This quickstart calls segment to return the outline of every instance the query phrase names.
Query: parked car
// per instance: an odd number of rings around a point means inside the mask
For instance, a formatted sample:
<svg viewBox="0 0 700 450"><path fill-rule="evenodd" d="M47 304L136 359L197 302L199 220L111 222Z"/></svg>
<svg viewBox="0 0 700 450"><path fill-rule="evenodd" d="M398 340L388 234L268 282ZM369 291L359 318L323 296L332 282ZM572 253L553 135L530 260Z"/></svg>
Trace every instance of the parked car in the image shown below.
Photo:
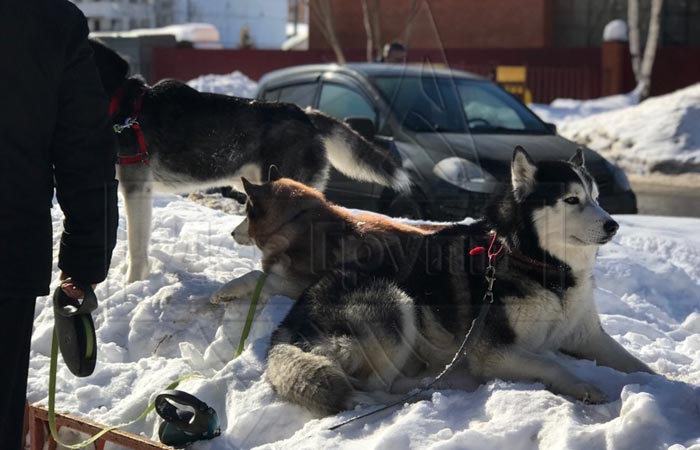
<svg viewBox="0 0 700 450"><path fill-rule="evenodd" d="M419 66L363 63L342 65L330 64L297 66L268 73L260 81L256 98L263 100L295 103L301 107L313 107L345 121L367 138L393 152L409 173L414 186L410 194L398 195L391 190L375 184L353 181L333 170L326 192L328 199L344 206L375 211L390 215L435 220L459 220L467 216L478 216L482 208L501 183L509 182L512 151L516 145L521 145L537 160L568 159L579 146L557 134L554 125L545 123L517 99L489 80L467 72ZM586 166L599 184L601 206L613 213L637 213L636 198L623 171L590 149L585 149Z"/></svg>

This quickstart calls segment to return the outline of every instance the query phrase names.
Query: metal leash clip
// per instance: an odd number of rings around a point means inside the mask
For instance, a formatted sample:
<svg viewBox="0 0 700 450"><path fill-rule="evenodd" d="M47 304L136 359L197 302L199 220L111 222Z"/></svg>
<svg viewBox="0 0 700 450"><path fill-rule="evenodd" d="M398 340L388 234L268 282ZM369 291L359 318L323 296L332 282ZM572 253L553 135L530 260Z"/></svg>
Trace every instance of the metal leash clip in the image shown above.
<svg viewBox="0 0 700 450"><path fill-rule="evenodd" d="M123 125L114 124L113 129L115 133L120 134L122 133L124 129L132 128L135 125L139 125L139 122L135 119L131 117L127 117L125 120Z"/></svg>
<svg viewBox="0 0 700 450"><path fill-rule="evenodd" d="M182 448L196 441L213 439L221 434L218 417L215 410L189 393L177 390L168 390L158 395L155 400L155 409L164 421L159 428L159 438L163 444L178 448ZM183 409L175 405L180 405L187 408Z"/></svg>

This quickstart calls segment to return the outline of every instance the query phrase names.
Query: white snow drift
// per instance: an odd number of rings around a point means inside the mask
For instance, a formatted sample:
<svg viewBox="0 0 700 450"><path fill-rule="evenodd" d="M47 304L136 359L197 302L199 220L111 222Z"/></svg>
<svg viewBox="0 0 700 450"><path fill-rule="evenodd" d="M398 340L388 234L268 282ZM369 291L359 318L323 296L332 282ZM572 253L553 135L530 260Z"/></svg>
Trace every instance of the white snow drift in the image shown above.
<svg viewBox="0 0 700 450"><path fill-rule="evenodd" d="M636 105L636 95L630 94L585 101L567 100L555 100L550 106L536 105L532 108L545 120L557 123L559 133L563 136L590 147L618 164L630 173L660 172L665 173L700 172L700 83L666 95L650 98Z"/></svg>
<svg viewBox="0 0 700 450"><path fill-rule="evenodd" d="M208 304L208 296L225 282L258 266L260 254L255 248L236 246L229 233L243 218L224 214L172 195L155 198L151 259L152 275L146 280L126 285L125 222L120 220L119 238L109 279L96 289L101 305L94 315L99 343L98 363L94 375L79 380L59 362L57 406L61 410L112 425L136 417L168 382L195 371L209 378L186 381L181 387L217 409L224 434L212 441L196 443L192 449L410 449L632 449L700 448L700 261L699 220L620 216L621 234L601 250L595 271L598 286L595 293L604 326L616 339L665 377L642 374L625 375L591 362L559 356L568 367L584 379L601 387L612 401L602 405L586 405L552 394L536 383L488 382L473 392L453 391L435 392L430 400L414 403L335 432L326 428L361 411L351 411L318 420L301 408L280 400L263 378L269 335L291 306L291 300L279 297L262 301L244 354L232 361L249 303L245 301L223 306ZM39 298L32 347L28 394L30 402L47 402L50 340L53 320L50 298ZM156 439L159 419L154 413L144 420L128 430ZM58 247L62 216L54 207L54 246ZM76 438L66 431L64 439Z"/></svg>
<svg viewBox="0 0 700 450"><path fill-rule="evenodd" d="M202 92L210 92L246 98L254 98L257 87L257 83L249 78L238 70L228 74L213 74L203 75L187 82L188 85Z"/></svg>

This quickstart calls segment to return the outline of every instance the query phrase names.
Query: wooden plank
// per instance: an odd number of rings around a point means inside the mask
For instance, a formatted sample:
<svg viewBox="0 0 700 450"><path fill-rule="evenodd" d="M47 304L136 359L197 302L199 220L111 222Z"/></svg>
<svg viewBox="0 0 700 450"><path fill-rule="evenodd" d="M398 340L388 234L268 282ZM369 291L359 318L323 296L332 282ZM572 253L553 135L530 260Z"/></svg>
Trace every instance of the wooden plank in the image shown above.
<svg viewBox="0 0 700 450"><path fill-rule="evenodd" d="M120 430L114 430L105 434L102 439L136 450L170 450L173 448L162 444L131 433ZM91 436L103 430L106 426L81 417L65 414L56 413L56 423L57 429L64 426L73 430L85 433ZM48 423L48 411L43 405L32 405L30 408L33 419L32 424L34 429L32 435L32 448L34 448L34 436L40 437L37 425L41 421Z"/></svg>

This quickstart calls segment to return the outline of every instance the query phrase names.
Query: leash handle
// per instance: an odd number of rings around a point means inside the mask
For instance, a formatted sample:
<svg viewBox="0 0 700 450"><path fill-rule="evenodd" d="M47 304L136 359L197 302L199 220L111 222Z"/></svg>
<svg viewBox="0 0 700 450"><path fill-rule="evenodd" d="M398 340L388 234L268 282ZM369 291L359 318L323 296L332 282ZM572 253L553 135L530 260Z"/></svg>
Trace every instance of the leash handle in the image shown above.
<svg viewBox="0 0 700 450"><path fill-rule="evenodd" d="M164 420L173 425L183 432L195 435L205 435L207 436L221 432L218 429L218 419L215 420L214 426L212 426L212 418L216 418L215 410L194 396L186 392L177 390L168 390L158 395L155 400L155 407L156 411ZM177 405L183 405L192 408L194 414L193 418L191 411L178 409Z"/></svg>
<svg viewBox="0 0 700 450"><path fill-rule="evenodd" d="M55 311L62 316L67 317L71 317L82 314L89 314L96 310L98 303L96 295L91 286L75 281L69 277L61 282L56 300ZM81 302L68 296L62 289L65 284L72 284L81 289L85 293Z"/></svg>

